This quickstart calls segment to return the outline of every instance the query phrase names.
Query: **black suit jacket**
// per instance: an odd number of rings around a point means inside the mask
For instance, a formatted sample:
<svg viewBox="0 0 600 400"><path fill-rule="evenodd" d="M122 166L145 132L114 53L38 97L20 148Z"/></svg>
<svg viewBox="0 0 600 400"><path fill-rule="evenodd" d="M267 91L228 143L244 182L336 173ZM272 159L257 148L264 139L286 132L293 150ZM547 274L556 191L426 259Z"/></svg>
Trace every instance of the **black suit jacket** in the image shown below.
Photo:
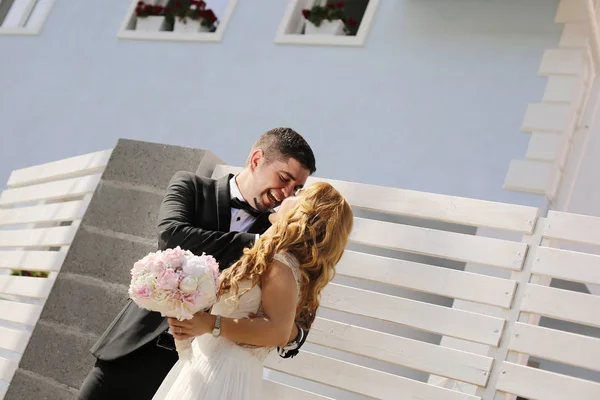
<svg viewBox="0 0 600 400"><path fill-rule="evenodd" d="M267 214L260 215L247 232L229 232L231 215L229 181L233 175L226 176L217 180L201 177L189 172L177 172L171 180L167 189L159 212L158 233L158 249L162 250L179 246L199 256L204 252L215 257L221 269L225 269L240 258L244 248L252 245L257 233L263 233L270 225ZM131 299L91 349L92 354L101 360L112 360L128 354L155 339L168 328L167 320L158 313L141 309Z"/></svg>

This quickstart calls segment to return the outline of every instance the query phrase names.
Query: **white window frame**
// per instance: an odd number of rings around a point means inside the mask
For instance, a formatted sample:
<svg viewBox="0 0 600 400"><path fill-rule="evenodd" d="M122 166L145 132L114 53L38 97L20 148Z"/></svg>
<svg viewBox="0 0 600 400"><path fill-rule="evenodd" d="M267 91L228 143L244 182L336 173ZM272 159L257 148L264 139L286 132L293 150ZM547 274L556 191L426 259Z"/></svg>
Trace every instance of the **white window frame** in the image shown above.
<svg viewBox="0 0 600 400"><path fill-rule="evenodd" d="M315 0L289 0L286 11L278 29L274 42L278 44L313 45L336 46L363 46L374 19L375 14L380 0L369 0L367 7L356 35L354 36L333 36L309 35L286 33L291 22L293 16L300 12L304 8L310 8L315 2Z"/></svg>
<svg viewBox="0 0 600 400"><path fill-rule="evenodd" d="M32 14L37 4L37 0L29 0L26 11L21 19L19 27L4 27L0 26L0 35L39 35L51 11L55 4L56 0L51 0L41 16L40 21L38 25L34 27L26 27L25 25ZM1 4L2 0L0 0Z"/></svg>
<svg viewBox="0 0 600 400"><path fill-rule="evenodd" d="M117 38L121 39L132 40L170 41L216 42L220 42L222 39L227 26L237 4L237 0L229 0L223 16L220 20L215 32L207 32L187 33L167 31L151 32L128 30L127 27L134 15L136 6L139 0L132 0L131 5L121 25Z"/></svg>

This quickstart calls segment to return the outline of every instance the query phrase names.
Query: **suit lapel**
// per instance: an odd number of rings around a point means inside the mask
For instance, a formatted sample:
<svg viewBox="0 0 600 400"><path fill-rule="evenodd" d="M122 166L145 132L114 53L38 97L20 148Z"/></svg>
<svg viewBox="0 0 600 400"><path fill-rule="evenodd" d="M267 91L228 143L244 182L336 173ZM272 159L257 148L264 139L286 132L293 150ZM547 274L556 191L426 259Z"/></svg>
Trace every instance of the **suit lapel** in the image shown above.
<svg viewBox="0 0 600 400"><path fill-rule="evenodd" d="M263 213L258 216L254 222L250 227L248 230L249 233L255 233L262 234L271 225L268 219L269 213Z"/></svg>
<svg viewBox="0 0 600 400"><path fill-rule="evenodd" d="M217 180L216 185L217 220L218 230L224 232L228 232L230 229L231 216L230 197L229 181L233 176L231 173Z"/></svg>

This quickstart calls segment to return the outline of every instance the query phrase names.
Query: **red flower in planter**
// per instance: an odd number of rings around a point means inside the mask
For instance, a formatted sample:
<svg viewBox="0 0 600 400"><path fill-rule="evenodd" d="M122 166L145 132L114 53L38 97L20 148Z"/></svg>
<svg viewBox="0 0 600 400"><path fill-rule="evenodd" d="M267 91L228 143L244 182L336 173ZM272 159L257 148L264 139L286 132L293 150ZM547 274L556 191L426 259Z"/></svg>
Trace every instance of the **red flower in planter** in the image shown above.
<svg viewBox="0 0 600 400"><path fill-rule="evenodd" d="M353 19L355 18L350 17L349 19L348 17L347 24L348 26L353 27L357 25L358 24L357 20Z"/></svg>
<svg viewBox="0 0 600 400"><path fill-rule="evenodd" d="M302 12L302 16L303 14L304 18L308 19L311 13L312 12L308 9L303 9Z"/></svg>
<svg viewBox="0 0 600 400"><path fill-rule="evenodd" d="M142 18L150 16L160 16L164 15L165 11L165 7L161 6L156 6L144 3L143 1L140 1L136 7L135 12L138 17Z"/></svg>
<svg viewBox="0 0 600 400"><path fill-rule="evenodd" d="M339 8L343 8L345 7L345 3L343 2L339 2L335 5Z"/></svg>
<svg viewBox="0 0 600 400"><path fill-rule="evenodd" d="M208 22L212 25L213 24L217 21L217 18L213 11L210 9L200 10L200 18Z"/></svg>

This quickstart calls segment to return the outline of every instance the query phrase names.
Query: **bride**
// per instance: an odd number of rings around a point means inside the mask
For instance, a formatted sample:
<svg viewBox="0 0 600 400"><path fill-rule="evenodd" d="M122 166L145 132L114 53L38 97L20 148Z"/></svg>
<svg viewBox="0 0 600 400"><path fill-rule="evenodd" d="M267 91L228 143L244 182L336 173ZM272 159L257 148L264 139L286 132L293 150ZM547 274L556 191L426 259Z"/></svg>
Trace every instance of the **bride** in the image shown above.
<svg viewBox="0 0 600 400"><path fill-rule="evenodd" d="M274 348L286 345L292 336L295 321L305 330L309 330L317 311L321 291L334 276L335 268L343 253L353 224L352 210L341 194L329 184L320 182L310 185L299 196L286 199L278 211L270 216L272 227L260 237L254 247L246 249L241 259L221 275L218 300L210 313L199 313L191 320L180 321L169 319L170 328L176 340L195 338L192 344L193 356L190 361L178 361L162 383L153 400L199 400L204 399L249 400L262 399L263 361ZM257 314L258 318L248 319L249 314Z"/></svg>

